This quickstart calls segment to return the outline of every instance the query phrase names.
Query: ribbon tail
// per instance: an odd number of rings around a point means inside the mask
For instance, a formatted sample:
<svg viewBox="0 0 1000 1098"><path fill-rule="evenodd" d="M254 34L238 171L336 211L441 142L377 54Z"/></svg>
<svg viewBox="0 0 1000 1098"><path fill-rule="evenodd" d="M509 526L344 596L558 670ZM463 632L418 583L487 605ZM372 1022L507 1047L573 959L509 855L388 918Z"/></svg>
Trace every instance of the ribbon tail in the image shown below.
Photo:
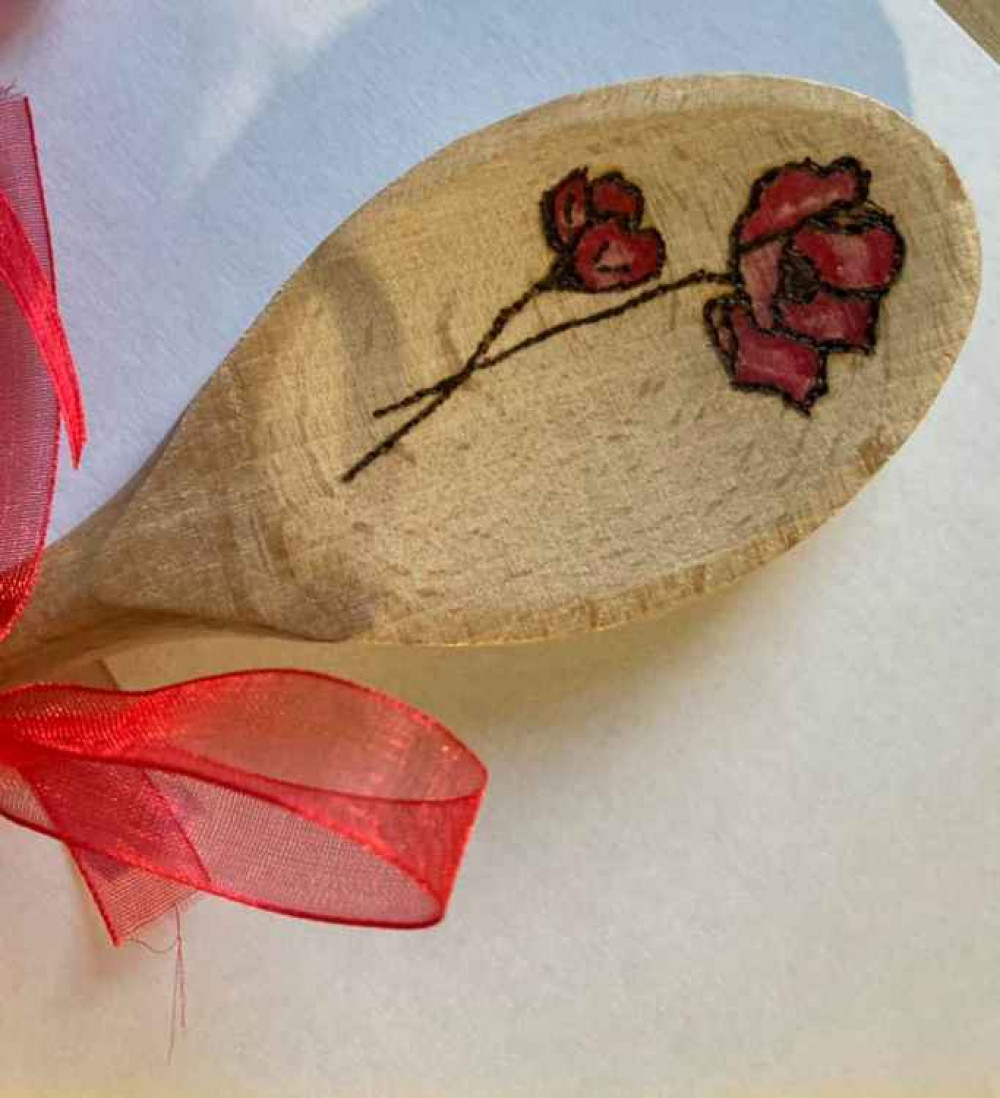
<svg viewBox="0 0 1000 1098"><path fill-rule="evenodd" d="M61 758L40 766L23 768L22 778L32 791L53 835L85 837L86 847L67 842L68 848L94 900L113 943L119 945L195 895L198 887L209 887L210 877L168 799L160 793L153 778L141 769L123 768L102 762ZM111 852L123 849L122 840L132 838L130 856L166 865L187 881L174 880L117 859ZM109 805L120 823L128 815L128 826L118 831L115 819L85 808L89 805ZM81 809L90 818L86 828L80 828Z"/></svg>
<svg viewBox="0 0 1000 1098"><path fill-rule="evenodd" d="M69 851L96 906L113 945L119 946L131 940L146 926L156 922L172 910L179 911L200 895L196 889L132 867L125 867L108 856L70 846ZM121 882L127 870L128 907L123 910L116 883ZM130 918L128 908L135 912Z"/></svg>

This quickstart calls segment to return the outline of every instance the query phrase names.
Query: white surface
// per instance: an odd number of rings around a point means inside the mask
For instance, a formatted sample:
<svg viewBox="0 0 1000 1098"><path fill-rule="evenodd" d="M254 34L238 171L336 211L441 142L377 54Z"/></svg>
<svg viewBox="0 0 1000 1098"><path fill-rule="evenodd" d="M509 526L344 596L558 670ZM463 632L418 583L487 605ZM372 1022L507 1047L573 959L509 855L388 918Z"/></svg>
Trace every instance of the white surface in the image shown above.
<svg viewBox="0 0 1000 1098"><path fill-rule="evenodd" d="M315 927L206 900L186 918L192 1026L169 1068L164 1064L173 960L110 947L61 850L12 827L0 828L0 1095L34 1095L681 1095L845 1092L986 1094L1000 1092L1000 578L998 294L1000 279L999 69L927 0L707 0L701 4L647 0L102 0L5 0L0 78L15 78L34 98L55 226L64 306L88 397L94 441L85 472L62 479L56 518L61 531L95 507L142 461L264 302L321 237L375 190L452 137L527 106L580 87L658 73L745 69L811 76L871 93L909 113L949 150L979 207L986 259L983 305L966 353L927 422L871 488L825 530L727 594L661 622L560 645L478 652L342 651L342 673L393 689L449 721L490 765L494 779L447 924L432 932L396 934Z"/></svg>

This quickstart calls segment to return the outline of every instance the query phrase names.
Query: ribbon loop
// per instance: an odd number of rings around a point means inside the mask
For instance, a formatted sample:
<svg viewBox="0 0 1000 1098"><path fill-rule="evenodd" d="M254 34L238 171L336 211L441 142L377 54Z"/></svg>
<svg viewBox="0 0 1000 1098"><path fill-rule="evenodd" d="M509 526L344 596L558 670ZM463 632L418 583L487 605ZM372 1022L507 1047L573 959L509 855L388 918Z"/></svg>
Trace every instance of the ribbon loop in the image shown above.
<svg viewBox="0 0 1000 1098"><path fill-rule="evenodd" d="M121 942L197 890L300 917L382 927L432 926L443 915L487 778L481 764L441 724L389 697L348 682L298 671L260 671L203 679L146 693L127 693L61 685L37 685L0 693L0 813L21 824L59 839L68 845L100 908L114 942Z"/></svg>

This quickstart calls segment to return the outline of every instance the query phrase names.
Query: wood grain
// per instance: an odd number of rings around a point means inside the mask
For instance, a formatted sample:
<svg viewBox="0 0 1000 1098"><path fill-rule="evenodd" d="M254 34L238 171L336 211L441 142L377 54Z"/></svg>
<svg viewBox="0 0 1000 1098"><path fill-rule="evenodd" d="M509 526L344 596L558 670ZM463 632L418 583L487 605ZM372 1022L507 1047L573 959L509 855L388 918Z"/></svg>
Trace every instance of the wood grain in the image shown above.
<svg viewBox="0 0 1000 1098"><path fill-rule="evenodd" d="M800 541L853 496L907 437L932 403L968 332L979 287L980 255L972 207L947 157L901 115L860 96L819 85L760 77L705 77L635 83L558 101L461 140L408 174L336 230L279 293L187 412L157 463L116 504L48 556L43 583L8 661L54 636L78 643L82 631L119 645L137 632L225 625L318 639L443 644L520 641L613 626L719 589ZM502 305L516 298L551 262L537 214L539 195L577 164L623 171L645 191L648 218L667 238L667 279L701 267L725 270L729 231L756 177L772 166L809 157L823 164L849 153L874 171L872 198L893 212L909 247L906 268L883 312L879 349L870 357L842 354L831 357L830 392L807 418L775 398L733 391L702 327L702 306L720 287L695 286L620 319L566 333L481 375L395 451L346 485L339 475L386 432L371 411L458 368ZM552 294L539 296L511 326L506 342L612 303L617 296Z"/></svg>

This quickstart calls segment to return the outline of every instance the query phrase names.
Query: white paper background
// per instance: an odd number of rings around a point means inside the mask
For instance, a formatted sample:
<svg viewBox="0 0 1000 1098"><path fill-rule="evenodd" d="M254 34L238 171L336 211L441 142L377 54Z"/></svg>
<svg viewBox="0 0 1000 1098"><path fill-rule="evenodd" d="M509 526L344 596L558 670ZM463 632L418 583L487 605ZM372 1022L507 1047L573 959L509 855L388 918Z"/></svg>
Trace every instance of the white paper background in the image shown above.
<svg viewBox="0 0 1000 1098"><path fill-rule="evenodd" d="M461 133L565 92L633 77L712 70L770 71L821 79L867 92L909 113L949 150L978 204L987 262L980 318L959 366L924 426L861 498L814 538L723 596L662 621L574 642L506 651L436 652L342 650L340 671L400 693L450 722L490 765L494 779L447 923L430 933L398 934L319 928L207 900L186 917L192 1028L166 1067L172 958L111 949L60 848L8 826L0 831L0 1095L652 1095L1000 1092L1000 578L1000 383L997 365L1000 264L999 69L928 0L202 0L5 0L0 17L0 79L15 79L34 99L54 223L65 314L84 379L94 439L84 472L63 477L57 504L57 533L92 511L142 462L273 291L342 217L412 164Z"/></svg>

